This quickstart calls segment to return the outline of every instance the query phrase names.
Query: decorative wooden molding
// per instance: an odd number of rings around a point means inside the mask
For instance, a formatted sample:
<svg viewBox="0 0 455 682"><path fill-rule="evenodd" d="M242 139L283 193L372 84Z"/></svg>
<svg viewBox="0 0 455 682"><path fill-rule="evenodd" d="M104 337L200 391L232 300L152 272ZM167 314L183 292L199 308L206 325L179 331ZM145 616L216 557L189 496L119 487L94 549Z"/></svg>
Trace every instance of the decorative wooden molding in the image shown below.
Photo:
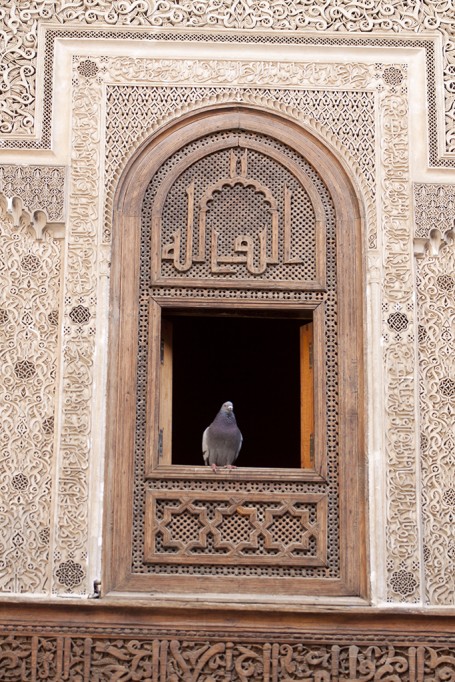
<svg viewBox="0 0 455 682"><path fill-rule="evenodd" d="M427 682L452 679L455 673L455 630L453 616L426 616L396 612L377 614L358 611L325 613L309 609L304 613L264 613L253 609L209 611L201 607L170 609L127 606L119 602L110 605L101 603L61 603L40 605L27 603L3 605L0 626L0 666L4 680L22 679L84 682L130 678L140 682L166 682L181 680L200 682L216 679L243 682L279 682L310 679L325 682L332 680L364 682L373 679L407 680L411 682Z"/></svg>

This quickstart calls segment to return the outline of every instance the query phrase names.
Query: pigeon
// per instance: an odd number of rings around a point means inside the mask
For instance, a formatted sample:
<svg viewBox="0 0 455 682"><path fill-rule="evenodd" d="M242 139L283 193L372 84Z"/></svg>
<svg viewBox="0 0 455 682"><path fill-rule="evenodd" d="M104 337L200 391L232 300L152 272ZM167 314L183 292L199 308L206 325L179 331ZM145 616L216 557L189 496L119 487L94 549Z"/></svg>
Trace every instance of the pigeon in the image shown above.
<svg viewBox="0 0 455 682"><path fill-rule="evenodd" d="M234 468L233 464L237 458L243 441L242 435L237 425L232 402L228 401L222 405L220 410L211 424L204 430L202 441L203 458L206 465L210 465L213 471L217 472L217 466L228 468Z"/></svg>

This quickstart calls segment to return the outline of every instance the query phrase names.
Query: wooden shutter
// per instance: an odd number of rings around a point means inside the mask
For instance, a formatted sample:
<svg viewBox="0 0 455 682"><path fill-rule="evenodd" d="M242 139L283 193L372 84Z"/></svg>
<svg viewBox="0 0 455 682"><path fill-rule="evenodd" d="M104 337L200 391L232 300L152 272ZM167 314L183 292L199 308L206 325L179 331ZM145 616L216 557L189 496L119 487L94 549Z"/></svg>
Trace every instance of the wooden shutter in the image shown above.
<svg viewBox="0 0 455 682"><path fill-rule="evenodd" d="M301 468L314 468L314 390L313 367L313 324L309 323L300 327L300 399L301 421Z"/></svg>
<svg viewBox="0 0 455 682"><path fill-rule="evenodd" d="M171 321L161 318L160 366L159 421L158 459L160 464L172 465L172 374L173 370L172 357L172 350L173 330Z"/></svg>

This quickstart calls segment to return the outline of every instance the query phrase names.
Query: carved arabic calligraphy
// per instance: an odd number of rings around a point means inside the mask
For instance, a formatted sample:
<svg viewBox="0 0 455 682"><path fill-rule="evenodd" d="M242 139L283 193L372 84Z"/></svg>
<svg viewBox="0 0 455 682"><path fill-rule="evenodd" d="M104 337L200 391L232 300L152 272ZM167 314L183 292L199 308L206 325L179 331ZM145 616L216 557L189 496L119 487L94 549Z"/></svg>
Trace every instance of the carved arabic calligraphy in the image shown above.
<svg viewBox="0 0 455 682"><path fill-rule="evenodd" d="M195 200L195 179L186 187L187 203L187 219L185 231L180 227L173 231L170 241L162 246L162 260L172 262L174 268L179 272L188 272L194 264L207 262L213 275L235 275L237 271L236 266L243 264L251 276L263 275L269 265L276 265L281 261L285 265L302 263L302 257L292 253L291 240L292 218L292 190L284 184L282 205L284 206L282 219L283 247L280 251L280 220L278 202L269 188L259 181L248 176L248 149L242 149L239 155L231 148L229 158L229 175L210 184L198 201L197 210L197 238L195 234L196 211ZM237 187L252 190L261 197L267 208L268 224L263 224L264 213L258 217L258 223L251 234L251 226L246 225L250 232L229 235L231 246L220 250L220 240L226 241L226 235L221 235L221 229L207 224L211 205L219 194ZM206 239L209 231L208 244Z"/></svg>

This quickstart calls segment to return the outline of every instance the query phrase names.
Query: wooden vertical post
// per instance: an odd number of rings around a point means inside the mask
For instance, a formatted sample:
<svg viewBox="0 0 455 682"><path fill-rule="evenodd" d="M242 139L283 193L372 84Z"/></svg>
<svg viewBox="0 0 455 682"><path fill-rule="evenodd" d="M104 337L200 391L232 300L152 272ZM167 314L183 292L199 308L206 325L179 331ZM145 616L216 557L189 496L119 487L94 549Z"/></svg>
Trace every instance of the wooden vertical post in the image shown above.
<svg viewBox="0 0 455 682"><path fill-rule="evenodd" d="M301 416L300 420L301 426L301 468L314 468L314 390L313 367L313 324L309 323L300 327L300 410Z"/></svg>

